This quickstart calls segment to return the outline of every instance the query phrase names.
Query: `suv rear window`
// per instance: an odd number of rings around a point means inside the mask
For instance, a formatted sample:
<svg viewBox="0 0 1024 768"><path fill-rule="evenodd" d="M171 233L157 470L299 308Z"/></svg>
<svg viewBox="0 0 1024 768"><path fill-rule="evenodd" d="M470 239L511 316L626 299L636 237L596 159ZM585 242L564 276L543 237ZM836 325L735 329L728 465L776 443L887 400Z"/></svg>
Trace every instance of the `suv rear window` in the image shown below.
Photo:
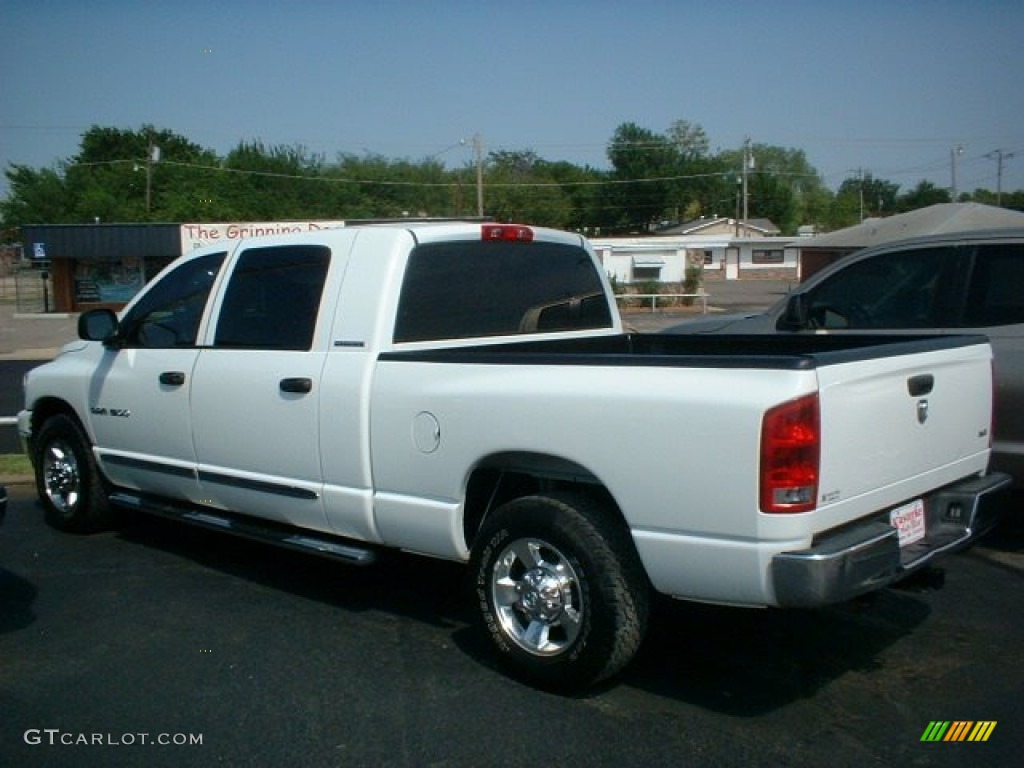
<svg viewBox="0 0 1024 768"><path fill-rule="evenodd" d="M587 251L580 247L558 243L467 241L418 245L411 254L404 278L394 336L395 343L417 341L521 334L567 330L612 327L612 317L597 270Z"/></svg>
<svg viewBox="0 0 1024 768"><path fill-rule="evenodd" d="M1007 243L1003 244L982 245L978 249L965 312L965 327L997 326L1024 323L1024 243Z"/></svg>

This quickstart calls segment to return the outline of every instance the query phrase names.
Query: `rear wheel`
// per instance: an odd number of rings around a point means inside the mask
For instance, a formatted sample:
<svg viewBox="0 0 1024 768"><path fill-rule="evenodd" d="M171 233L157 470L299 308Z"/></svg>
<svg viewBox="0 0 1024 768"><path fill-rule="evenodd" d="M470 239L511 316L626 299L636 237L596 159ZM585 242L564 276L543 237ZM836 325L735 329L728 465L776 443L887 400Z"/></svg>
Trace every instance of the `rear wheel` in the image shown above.
<svg viewBox="0 0 1024 768"><path fill-rule="evenodd" d="M485 520L471 562L477 601L484 627L505 663L520 676L546 687L572 690L615 675L632 660L642 641L649 613L649 587L625 524L595 501L576 493L519 498L501 507Z"/></svg>
<svg viewBox="0 0 1024 768"><path fill-rule="evenodd" d="M111 527L114 519L89 442L79 425L69 416L60 413L45 420L35 441L34 463L38 495L44 506L46 521L52 526L61 530L83 533Z"/></svg>

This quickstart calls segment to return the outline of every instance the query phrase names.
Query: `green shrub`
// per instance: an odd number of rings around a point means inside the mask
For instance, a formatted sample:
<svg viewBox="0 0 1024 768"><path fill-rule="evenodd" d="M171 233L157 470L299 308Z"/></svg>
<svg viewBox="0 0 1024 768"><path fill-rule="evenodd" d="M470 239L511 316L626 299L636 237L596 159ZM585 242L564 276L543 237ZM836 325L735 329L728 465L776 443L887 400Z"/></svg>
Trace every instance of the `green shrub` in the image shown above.
<svg viewBox="0 0 1024 768"><path fill-rule="evenodd" d="M696 265L691 265L686 268L683 285L683 293L691 294L700 292L703 275L703 271L701 267ZM687 307L693 305L693 298L687 297L682 300Z"/></svg>

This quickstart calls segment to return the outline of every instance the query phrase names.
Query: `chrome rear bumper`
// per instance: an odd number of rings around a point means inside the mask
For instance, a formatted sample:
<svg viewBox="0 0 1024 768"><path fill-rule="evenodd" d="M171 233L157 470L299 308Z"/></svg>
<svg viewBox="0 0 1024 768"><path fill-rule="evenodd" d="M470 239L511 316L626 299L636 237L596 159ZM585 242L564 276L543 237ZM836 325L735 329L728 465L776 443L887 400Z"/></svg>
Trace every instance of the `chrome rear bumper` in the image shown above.
<svg viewBox="0 0 1024 768"><path fill-rule="evenodd" d="M888 523L888 513L823 536L809 549L781 553L772 559L771 570L777 605L788 607L810 607L842 602L894 582L923 567L940 555L968 546L995 526L999 519L999 505L986 498L1011 485L1011 477L1001 473L991 473L981 477L974 477L943 488L924 498L926 535L922 539L901 549L896 528Z"/></svg>

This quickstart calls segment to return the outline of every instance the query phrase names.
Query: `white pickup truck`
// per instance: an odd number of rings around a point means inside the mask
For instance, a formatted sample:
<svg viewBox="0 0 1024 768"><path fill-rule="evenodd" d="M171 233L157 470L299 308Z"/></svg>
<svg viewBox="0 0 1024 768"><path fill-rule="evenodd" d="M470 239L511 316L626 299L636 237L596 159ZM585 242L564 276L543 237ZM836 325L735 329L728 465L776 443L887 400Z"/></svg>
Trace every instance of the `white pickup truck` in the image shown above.
<svg viewBox="0 0 1024 768"><path fill-rule="evenodd" d="M112 524L117 509L140 510L365 565L386 547L469 563L473 597L483 626L512 670L543 686L578 687L610 676L629 663L644 636L652 590L678 598L746 606L815 606L841 601L891 583L943 553L971 542L995 521L982 499L1008 482L1006 476L986 473L991 443L991 351L984 337L707 337L625 334L607 281L588 243L577 235L517 225L408 223L262 238L195 250L166 269L119 315L96 309L79 317L80 340L26 377L26 408L18 417L48 521L62 530L89 531Z"/></svg>

